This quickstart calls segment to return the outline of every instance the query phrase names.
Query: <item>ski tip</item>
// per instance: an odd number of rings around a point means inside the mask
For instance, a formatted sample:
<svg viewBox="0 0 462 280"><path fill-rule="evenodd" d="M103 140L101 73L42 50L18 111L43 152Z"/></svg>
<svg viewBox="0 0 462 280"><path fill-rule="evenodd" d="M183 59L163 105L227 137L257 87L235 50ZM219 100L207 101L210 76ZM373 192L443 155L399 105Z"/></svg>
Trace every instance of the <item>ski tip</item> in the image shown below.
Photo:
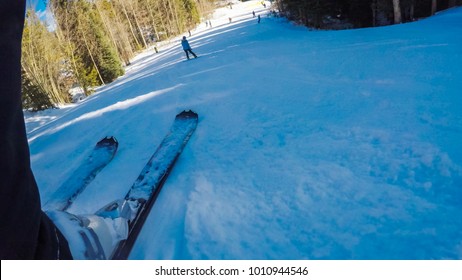
<svg viewBox="0 0 462 280"><path fill-rule="evenodd" d="M191 110L185 110L183 111L176 116L178 118L188 119L189 118L193 118L197 119L198 118L198 114Z"/></svg>
<svg viewBox="0 0 462 280"><path fill-rule="evenodd" d="M118 142L116 138L113 136L106 136L97 143L97 146L111 146L113 145L118 146Z"/></svg>

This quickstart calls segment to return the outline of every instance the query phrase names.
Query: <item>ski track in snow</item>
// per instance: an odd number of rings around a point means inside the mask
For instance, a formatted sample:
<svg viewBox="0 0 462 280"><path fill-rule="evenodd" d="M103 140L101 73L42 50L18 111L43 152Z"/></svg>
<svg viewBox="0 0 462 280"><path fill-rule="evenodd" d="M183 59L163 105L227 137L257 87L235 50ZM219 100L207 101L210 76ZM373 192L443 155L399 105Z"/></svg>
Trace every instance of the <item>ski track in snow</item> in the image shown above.
<svg viewBox="0 0 462 280"><path fill-rule="evenodd" d="M462 259L462 123L460 90L462 86L462 9L453 9L414 23L386 27L339 31L311 31L278 18L269 17L258 1L247 1L217 10L212 19L213 28L206 28L203 22L188 40L199 58L186 61L179 44L180 37L161 47L158 55L148 50L135 58L123 77L97 90L95 94L76 104L57 110L25 114L31 152L32 166L45 202L88 154L98 139L113 134L120 143L118 153L79 197L69 211L75 213L92 213L107 203L124 195L169 129L175 115L186 108L199 113L199 126L184 150L158 198L131 255L132 259ZM263 16L259 25L251 14L253 9Z"/></svg>

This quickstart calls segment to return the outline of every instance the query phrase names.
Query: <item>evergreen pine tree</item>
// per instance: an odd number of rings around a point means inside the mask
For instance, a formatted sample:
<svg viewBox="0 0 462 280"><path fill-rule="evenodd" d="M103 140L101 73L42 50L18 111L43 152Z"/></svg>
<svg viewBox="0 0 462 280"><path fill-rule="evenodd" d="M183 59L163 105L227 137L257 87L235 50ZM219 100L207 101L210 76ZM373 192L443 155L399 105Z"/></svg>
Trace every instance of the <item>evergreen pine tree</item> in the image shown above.
<svg viewBox="0 0 462 280"><path fill-rule="evenodd" d="M23 108L33 111L38 111L55 107L51 101L49 96L45 90L38 85L34 84L29 78L23 69L21 74L22 84L22 98Z"/></svg>
<svg viewBox="0 0 462 280"><path fill-rule="evenodd" d="M95 60L104 83L110 83L118 77L124 74L124 70L121 62L118 56L116 51L113 46L110 42L108 36L104 32L103 24L93 8L90 13L89 22L88 21L90 28L93 32L92 37L96 40L92 43L94 43L97 49Z"/></svg>

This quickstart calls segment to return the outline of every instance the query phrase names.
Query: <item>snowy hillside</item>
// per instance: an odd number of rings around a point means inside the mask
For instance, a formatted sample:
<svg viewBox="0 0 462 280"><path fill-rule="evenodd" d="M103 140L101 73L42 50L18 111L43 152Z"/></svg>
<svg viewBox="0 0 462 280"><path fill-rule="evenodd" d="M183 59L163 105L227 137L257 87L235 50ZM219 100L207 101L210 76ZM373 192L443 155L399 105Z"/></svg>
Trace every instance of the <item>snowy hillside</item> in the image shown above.
<svg viewBox="0 0 462 280"><path fill-rule="evenodd" d="M33 169L41 191L42 204L85 158L98 140L108 135L115 135L120 144L117 156L96 178L70 209L74 213L90 213L112 200L124 195L167 132L176 113L190 108L199 114L199 124L157 200L131 256L135 259L462 259L462 249L462 9L449 10L431 18L413 23L379 28L339 31L310 31L281 19L268 17L259 1L249 1L215 11L211 29L202 23L188 40L199 58L186 61L178 40L160 48L159 54L149 51L139 55L127 69L127 74L78 104L26 116ZM252 10L262 14L261 24L252 16Z"/></svg>

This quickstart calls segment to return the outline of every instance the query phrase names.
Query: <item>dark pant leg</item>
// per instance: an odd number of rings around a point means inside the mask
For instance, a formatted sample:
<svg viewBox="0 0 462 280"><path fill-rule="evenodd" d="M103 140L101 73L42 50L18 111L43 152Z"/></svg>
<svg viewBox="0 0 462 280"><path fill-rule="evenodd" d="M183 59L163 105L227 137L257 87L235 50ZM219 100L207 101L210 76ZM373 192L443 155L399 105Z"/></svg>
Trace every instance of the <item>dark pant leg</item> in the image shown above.
<svg viewBox="0 0 462 280"><path fill-rule="evenodd" d="M189 57L188 50L184 50L186 54L188 61L190 58Z"/></svg>
<svg viewBox="0 0 462 280"><path fill-rule="evenodd" d="M28 259L41 258L46 259L71 258L67 243L63 237L48 218L41 210L41 204L37 186L30 167L30 157L23 116L21 98L21 68L20 64L21 52L21 42L25 12L25 0L0 0L0 7L0 152L0 259Z"/></svg>
<svg viewBox="0 0 462 280"><path fill-rule="evenodd" d="M187 50L196 58L197 58L197 56L192 50L192 49Z"/></svg>

